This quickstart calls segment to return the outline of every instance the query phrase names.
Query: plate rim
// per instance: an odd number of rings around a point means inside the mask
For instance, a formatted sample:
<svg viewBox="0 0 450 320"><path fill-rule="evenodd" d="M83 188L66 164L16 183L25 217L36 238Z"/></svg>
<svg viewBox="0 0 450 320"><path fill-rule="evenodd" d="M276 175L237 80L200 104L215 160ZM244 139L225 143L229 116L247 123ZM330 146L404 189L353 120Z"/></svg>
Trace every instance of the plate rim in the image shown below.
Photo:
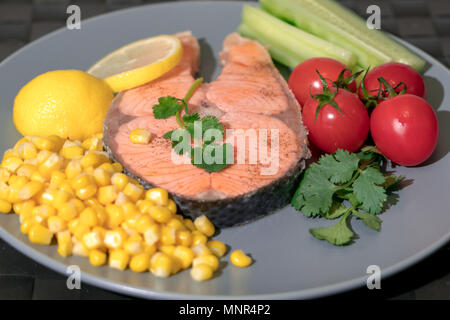
<svg viewBox="0 0 450 320"><path fill-rule="evenodd" d="M301 299L308 299L329 296L364 286L368 277L364 276L327 285L304 289L277 293L244 295L235 296L231 295L204 295L168 292L169 291L154 291L150 289L119 283L109 279L83 272L81 277L83 282L108 290L123 294L140 298L153 299L187 299L202 300L206 299L223 300L236 299L240 300ZM0 225L0 237L11 246L29 258L63 275L67 275L66 270L68 265L60 262L35 249L28 243L22 241L14 236ZM405 270L429 256L450 241L450 229L449 232L422 250L394 264L382 269L384 280L401 271ZM145 7L168 7L195 4L205 6L214 6L218 4L241 5L248 3L255 5L254 1L224 1L206 2L199 0L195 1L183 1L171 3L169 2L141 5L134 7L122 9L112 12L107 12L84 20L85 23L95 20L103 19L118 15ZM395 39L427 60L428 67L437 66L445 70L450 75L449 68L432 56L421 49L395 36L390 35ZM0 68L22 52L46 39L67 30L64 26L27 44L4 59L0 64Z"/></svg>

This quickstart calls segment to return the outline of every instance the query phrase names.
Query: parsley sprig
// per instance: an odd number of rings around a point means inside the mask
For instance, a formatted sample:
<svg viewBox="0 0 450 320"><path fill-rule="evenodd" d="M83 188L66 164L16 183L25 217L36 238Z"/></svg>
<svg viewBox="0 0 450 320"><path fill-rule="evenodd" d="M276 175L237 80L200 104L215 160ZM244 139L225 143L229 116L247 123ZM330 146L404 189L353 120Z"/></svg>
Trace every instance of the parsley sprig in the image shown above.
<svg viewBox="0 0 450 320"><path fill-rule="evenodd" d="M216 141L222 139L224 132L223 126L216 116L205 116L202 119L198 113L189 113L188 107L187 103L199 85L203 82L203 78L198 78L191 86L183 99L170 96L160 97L157 104L153 106L153 111L155 119L166 119L170 117L175 116L180 129L176 129L165 133L162 137L171 140L174 151L180 154L187 152L190 153L192 164L209 172L216 172L221 170L228 166L233 160L232 151L232 146L227 143L219 145ZM187 148L183 143L195 136L196 132L200 133L201 139L201 145L191 148L190 142ZM208 130L215 130L212 134L208 134ZM181 113L184 108L185 114L181 117Z"/></svg>
<svg viewBox="0 0 450 320"><path fill-rule="evenodd" d="M397 177L382 170L386 159L373 147L364 147L360 153L356 154L339 149L333 154L323 155L317 163L313 163L305 172L298 188L291 202L294 207L308 217L322 217L328 219L339 219L338 224L328 227L310 229L310 233L315 237L335 245L347 245L354 239L354 233L348 225L352 216L359 219L369 228L380 231L382 220L376 215L382 212L388 194L398 189L399 184L404 177Z"/></svg>

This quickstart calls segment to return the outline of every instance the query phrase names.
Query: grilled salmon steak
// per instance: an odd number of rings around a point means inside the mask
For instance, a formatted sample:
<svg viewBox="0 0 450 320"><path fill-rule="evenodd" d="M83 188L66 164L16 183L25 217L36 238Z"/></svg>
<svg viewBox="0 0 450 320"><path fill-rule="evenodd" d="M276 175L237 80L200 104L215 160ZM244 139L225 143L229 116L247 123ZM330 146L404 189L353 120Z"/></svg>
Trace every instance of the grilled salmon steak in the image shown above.
<svg viewBox="0 0 450 320"><path fill-rule="evenodd" d="M189 101L188 106L189 112L197 112L200 116L213 115L217 117L225 129L224 140L233 146L233 163L219 172L209 172L192 164L188 155L182 156L174 154L171 141L163 137L164 133L179 128L175 118L155 119L152 108L162 96L183 97L193 83L198 68L200 55L198 42L189 31L176 34L182 43L184 51L182 59L176 67L161 77L144 85L118 94L114 100L104 122L104 145L113 158L122 164L128 174L137 178L147 187L156 186L167 189L173 196L183 214L194 218L205 213L219 228L243 223L267 214L287 204L292 194L298 177L309 154L306 129L302 125L300 107L284 80L275 67L266 49L257 42L242 37L234 33L226 36L220 56L223 69L216 81L199 86ZM146 129L152 133L150 144L144 145L130 143L129 133L136 128Z"/></svg>

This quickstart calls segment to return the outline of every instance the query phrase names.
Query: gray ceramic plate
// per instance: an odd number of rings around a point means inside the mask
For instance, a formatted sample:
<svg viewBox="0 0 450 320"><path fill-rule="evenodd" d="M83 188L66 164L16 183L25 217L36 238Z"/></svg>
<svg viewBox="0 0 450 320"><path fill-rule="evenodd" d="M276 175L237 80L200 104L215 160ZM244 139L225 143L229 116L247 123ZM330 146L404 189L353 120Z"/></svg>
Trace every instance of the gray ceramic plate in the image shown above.
<svg viewBox="0 0 450 320"><path fill-rule="evenodd" d="M382 215L383 227L380 233L370 230L357 221L352 224L360 239L348 247L335 247L314 238L308 232L308 228L326 225L327 221L307 219L290 207L247 225L223 230L216 238L229 244L232 249L241 248L252 254L255 264L247 269L235 268L225 261L215 279L202 283L192 281L187 270L168 279L158 279L149 274L136 274L130 271L121 272L105 267L98 268L90 266L87 260L79 257L61 258L54 247L32 245L19 231L19 223L16 215L0 215L0 236L18 250L39 262L64 274L68 265L80 265L82 272L82 281L126 294L148 298L208 298L212 299L231 298L271 299L286 298L308 298L328 295L364 285L367 277L366 270L369 265L379 265L384 278L411 266L443 245L450 239L450 118L450 73L443 65L416 48L411 48L429 61L430 67L426 73L429 100L437 112L441 129L440 139L436 152L426 164L417 168L397 168L397 173L413 180L412 184L401 191L398 203ZM60 30L32 43L4 61L0 66L0 105L1 109L0 128L0 151L10 147L19 137L11 121L11 113L15 95L22 86L38 74L55 69L85 69L107 53L131 41L163 33L173 33L188 29L202 42L202 73L208 79L216 77L220 70L217 57L223 38L238 27L242 3L232 2L184 2L140 7L108 14L83 22L81 30Z"/></svg>

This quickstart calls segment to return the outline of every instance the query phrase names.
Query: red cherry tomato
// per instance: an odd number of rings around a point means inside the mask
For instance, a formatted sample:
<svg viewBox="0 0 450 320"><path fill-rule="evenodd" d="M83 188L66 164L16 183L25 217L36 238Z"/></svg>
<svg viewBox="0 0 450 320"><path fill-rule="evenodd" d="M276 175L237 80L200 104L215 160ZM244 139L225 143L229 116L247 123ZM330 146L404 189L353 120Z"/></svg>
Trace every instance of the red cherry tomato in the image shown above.
<svg viewBox="0 0 450 320"><path fill-rule="evenodd" d="M377 95L380 85L378 78L382 77L394 88L402 82L406 85L406 93L407 93L424 98L426 93L425 83L421 75L411 67L405 64L395 62L391 62L376 67L369 72L365 78L364 83L366 89L370 95ZM396 89L396 92L400 92L404 88L403 84ZM364 97L361 88L359 88L359 95L361 99ZM384 84L381 90L385 90ZM387 97L389 95L385 92Z"/></svg>
<svg viewBox="0 0 450 320"><path fill-rule="evenodd" d="M369 118L367 110L356 94L354 94L346 90L338 89L338 92L334 98L334 100L342 112L342 114L334 107L329 104L322 107L319 112L316 120L315 118L316 110L319 104L319 102L312 98L307 99L302 111L303 121L309 132L309 139L312 143L325 152L332 153L341 148L353 152L357 151L362 145L366 139L369 131Z"/></svg>
<svg viewBox="0 0 450 320"><path fill-rule="evenodd" d="M382 102L375 108L371 115L370 126L372 137L378 149L389 159L398 164L408 166L414 166L420 164L431 156L437 144L439 132L438 121L435 113L431 106L423 99L417 96L408 94L403 94Z"/></svg>
<svg viewBox="0 0 450 320"><path fill-rule="evenodd" d="M311 94L316 94L321 93L323 88L319 77L316 70L318 70L322 76L326 79L329 87L332 88L332 81L336 81L340 73L347 68L344 64L336 60L328 58L311 58L299 64L292 72L289 78L288 85L293 92L300 105L303 106ZM349 84L349 90L356 93L356 84L354 81ZM347 70L344 74L344 78L351 76L351 72Z"/></svg>

